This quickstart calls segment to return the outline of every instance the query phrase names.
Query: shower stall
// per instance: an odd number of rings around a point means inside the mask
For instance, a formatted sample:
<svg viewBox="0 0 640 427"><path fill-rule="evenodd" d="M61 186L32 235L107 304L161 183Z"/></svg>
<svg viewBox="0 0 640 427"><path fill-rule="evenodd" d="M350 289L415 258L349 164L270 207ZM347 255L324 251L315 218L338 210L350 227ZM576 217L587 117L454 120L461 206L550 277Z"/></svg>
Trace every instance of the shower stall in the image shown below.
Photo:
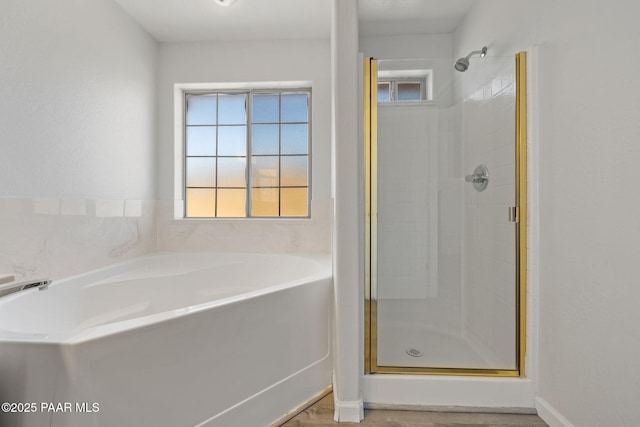
<svg viewBox="0 0 640 427"><path fill-rule="evenodd" d="M446 102L432 91L429 72L422 72L426 79L419 80L409 61L404 61L404 76L397 61L365 58L364 121L365 225L365 369L367 373L403 373L519 377L524 375L525 336L526 208L526 130L525 53L504 57L491 55L491 48L483 47L452 64L454 77L448 89L449 98Z"/></svg>

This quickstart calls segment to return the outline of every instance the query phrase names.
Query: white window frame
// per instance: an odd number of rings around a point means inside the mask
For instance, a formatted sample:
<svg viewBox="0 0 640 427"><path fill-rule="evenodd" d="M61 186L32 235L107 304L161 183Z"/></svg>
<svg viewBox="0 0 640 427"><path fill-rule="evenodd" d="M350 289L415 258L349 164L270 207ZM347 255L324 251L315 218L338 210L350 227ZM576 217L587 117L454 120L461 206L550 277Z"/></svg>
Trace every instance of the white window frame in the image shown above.
<svg viewBox="0 0 640 427"><path fill-rule="evenodd" d="M290 82L262 82L240 83L178 83L174 85L174 185L173 189L174 197L174 203L173 216L174 220L197 221L260 221L271 220L279 222L294 221L303 221L312 219L311 201L312 197L312 159L311 144L312 112L311 103L312 81L292 81ZM190 93L263 91L268 92L269 90L286 91L306 90L310 92L309 117L310 147L308 154L309 165L308 170L308 216L293 217L289 216L277 217L272 216L266 217L257 216L237 217L186 217L186 177L185 170L186 156L185 150L186 142L185 127L186 123L185 106L186 94ZM247 181L247 192L251 191L251 183ZM247 162L252 161L247 155Z"/></svg>

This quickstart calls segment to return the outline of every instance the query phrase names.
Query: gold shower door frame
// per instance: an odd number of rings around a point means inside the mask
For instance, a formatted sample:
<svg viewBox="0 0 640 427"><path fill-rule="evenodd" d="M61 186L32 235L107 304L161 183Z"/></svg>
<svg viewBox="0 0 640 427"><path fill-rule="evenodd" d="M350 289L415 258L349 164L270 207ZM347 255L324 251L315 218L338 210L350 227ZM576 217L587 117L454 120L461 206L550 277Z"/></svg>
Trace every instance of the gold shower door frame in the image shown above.
<svg viewBox="0 0 640 427"><path fill-rule="evenodd" d="M377 240L378 189L377 174L378 169L377 148L377 127L378 123L377 100L377 77L378 71L377 60L373 58L364 58L364 120L365 224L365 374L383 373L410 374L454 375L512 377L525 377L526 325L527 210L527 139L526 52L521 52L516 55L516 133L515 137L516 149L516 206L515 213L517 225L516 230L516 297L517 301L516 328L517 334L516 341L517 369L509 370L379 366L377 360Z"/></svg>

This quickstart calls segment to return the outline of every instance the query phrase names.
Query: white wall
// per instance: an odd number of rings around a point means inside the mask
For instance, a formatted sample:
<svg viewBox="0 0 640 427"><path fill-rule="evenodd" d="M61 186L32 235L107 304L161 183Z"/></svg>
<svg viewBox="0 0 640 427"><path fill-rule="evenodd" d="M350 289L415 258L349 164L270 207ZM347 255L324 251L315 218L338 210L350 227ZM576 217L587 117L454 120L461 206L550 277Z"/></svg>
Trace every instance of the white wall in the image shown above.
<svg viewBox="0 0 640 427"><path fill-rule="evenodd" d="M55 2L32 2L4 0L0 6L0 175L0 255L9 258L20 278L43 275L61 277L154 249L155 149L155 100L157 44L111 0L63 0Z"/></svg>
<svg viewBox="0 0 640 427"><path fill-rule="evenodd" d="M4 196L153 198L155 194L154 173L154 108L156 43L115 4L108 0L45 2L31 2L4 0L0 14L2 37L0 46L2 58L0 97L0 128L3 152L0 158L0 195Z"/></svg>
<svg viewBox="0 0 640 427"><path fill-rule="evenodd" d="M160 174L158 178L160 198L158 240L159 250L203 250L257 252L327 252L331 250L330 222L331 214L330 57L329 40L279 40L275 41L242 41L211 43L162 43L160 55L158 144ZM312 81L312 193L311 220L174 220L174 85L181 83L214 83L275 82L281 81Z"/></svg>
<svg viewBox="0 0 640 427"><path fill-rule="evenodd" d="M334 399L335 408L334 420L346 422L359 422L364 416L364 408L360 389L359 378L364 368L363 336L361 330L364 300L362 286L364 261L359 252L362 233L361 220L362 195L359 148L361 123L358 112L361 78L359 74L357 0L333 0L332 9L331 61L332 93L331 101L332 161L332 192L334 199L333 257L335 316Z"/></svg>
<svg viewBox="0 0 640 427"><path fill-rule="evenodd" d="M631 426L636 424L640 414L637 398L640 394L640 311L636 308L640 297L636 268L640 231L634 220L640 216L640 200L636 196L640 173L637 163L640 156L640 131L637 118L640 114L640 86L637 79L640 68L640 58L628 53L637 51L640 29L635 22L640 10L640 4L632 0L586 2L577 0L551 1L479 0L454 35L454 53L458 56L486 42L494 55L509 55L538 43L538 75L539 225L539 290L540 304L538 409L550 425L600 426L605 425Z"/></svg>

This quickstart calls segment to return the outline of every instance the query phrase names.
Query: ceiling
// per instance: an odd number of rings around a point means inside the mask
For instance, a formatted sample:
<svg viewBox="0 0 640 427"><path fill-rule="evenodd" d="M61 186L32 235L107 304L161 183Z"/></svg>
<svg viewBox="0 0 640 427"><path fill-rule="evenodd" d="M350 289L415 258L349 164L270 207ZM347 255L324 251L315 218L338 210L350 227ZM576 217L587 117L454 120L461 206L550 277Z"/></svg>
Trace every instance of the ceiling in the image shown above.
<svg viewBox="0 0 640 427"><path fill-rule="evenodd" d="M332 0L239 0L227 7L220 6L213 0L114 0L159 42L191 42L206 41L317 38L330 38ZM474 0L358 0L360 35L422 34L451 33L471 6Z"/></svg>
<svg viewBox="0 0 640 427"><path fill-rule="evenodd" d="M114 0L159 42L188 42L224 40L247 40L309 38L329 38L331 23L331 0L239 0L227 7L220 6L213 0Z"/></svg>
<svg viewBox="0 0 640 427"><path fill-rule="evenodd" d="M436 34L453 32L473 4L475 0L358 0L359 18L359 31L361 35L369 36L374 35L417 34Z"/></svg>

